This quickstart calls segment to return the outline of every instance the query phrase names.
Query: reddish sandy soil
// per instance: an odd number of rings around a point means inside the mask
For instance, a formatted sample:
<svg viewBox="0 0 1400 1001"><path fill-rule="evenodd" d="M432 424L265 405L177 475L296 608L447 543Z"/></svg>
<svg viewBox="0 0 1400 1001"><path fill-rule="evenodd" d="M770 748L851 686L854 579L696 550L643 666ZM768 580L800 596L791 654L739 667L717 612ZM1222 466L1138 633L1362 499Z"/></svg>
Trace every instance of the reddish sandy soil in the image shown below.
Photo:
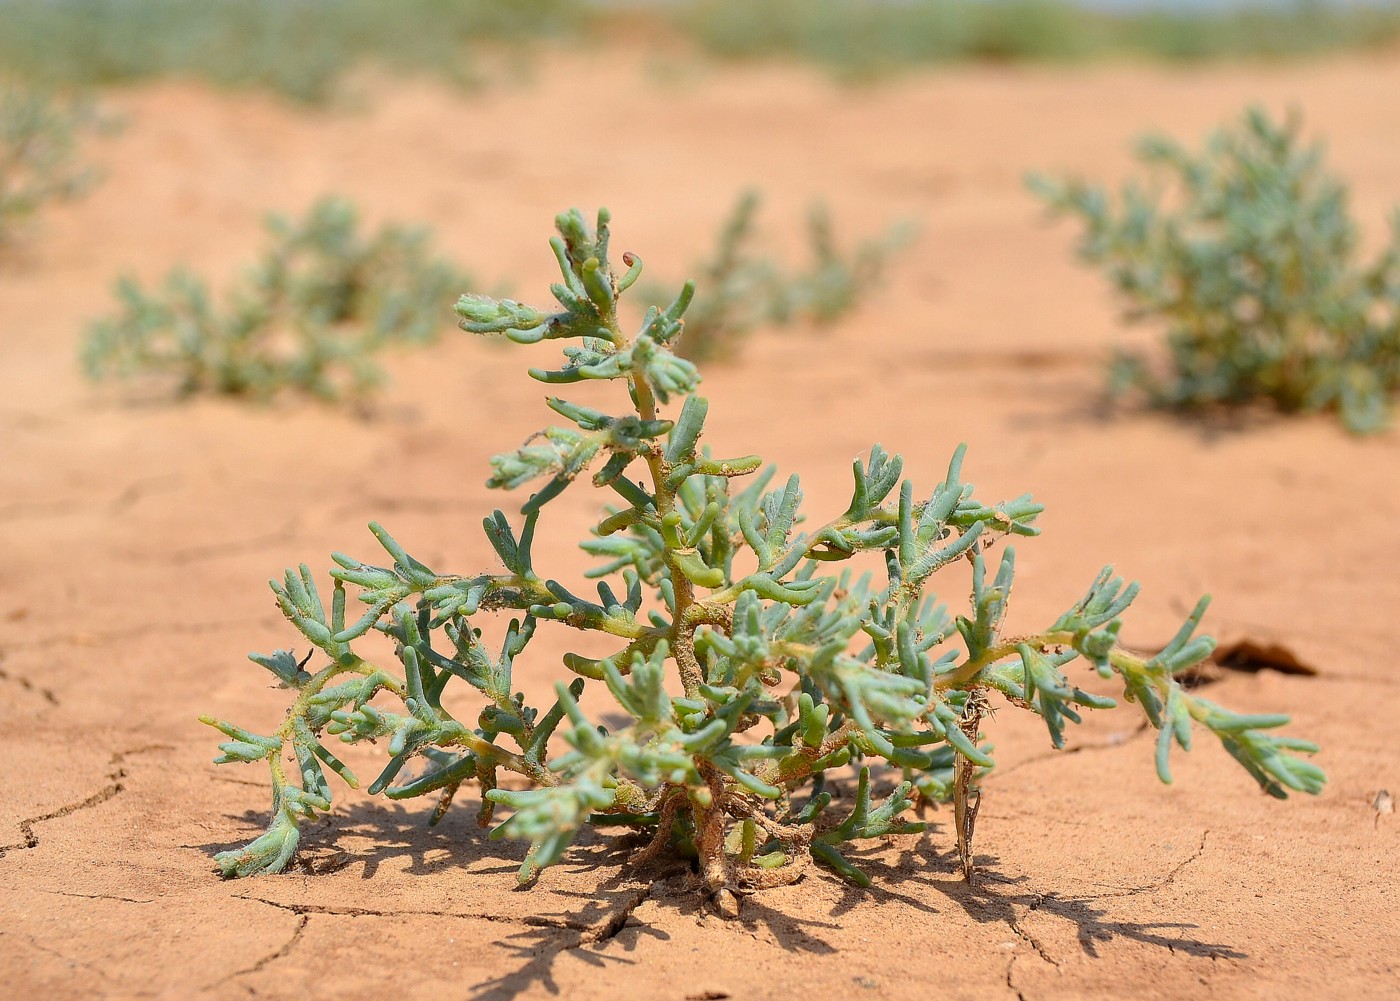
<svg viewBox="0 0 1400 1001"><path fill-rule="evenodd" d="M1069 168L1116 180L1129 169L1128 140L1149 126L1192 138L1252 100L1299 106L1330 147L1373 234L1400 191L1400 60L1243 69L956 70L850 91L799 68L722 71L600 55L543 64L532 83L467 95L406 83L380 89L360 108L322 113L174 84L109 94L130 125L95 151L110 175L88 200L49 212L34 239L0 265L0 706L0 970L8 997L762 998L1376 997L1400 995L1400 925L1394 876L1400 818L1372 807L1379 789L1400 790L1396 614L1400 602L1400 437L1349 438L1325 417L1221 429L1136 413L1105 421L1095 411L1102 353L1126 333L1100 279L1071 262L1072 227L1046 225L1019 180L1031 167ZM958 441L970 442L967 474L987 498L1032 490L1048 505L1042 538L1024 542L1012 628L1037 626L1074 600L1107 560L1146 584L1125 636L1139 646L1162 642L1201 591L1213 592L1212 632L1284 643L1319 673L1230 672L1211 696L1242 710L1287 710L1332 778L1322 797L1271 801L1207 738L1161 786L1133 712L1096 713L1054 753L1039 722L1007 709L991 725L1001 767L986 783L977 848L984 877L969 888L957 873L949 812L931 813L932 828L862 852L876 887L857 891L823 872L748 900L738 921L707 915L677 881L630 873L619 845L588 836L530 892L513 889L521 846L484 839L467 792L442 826L426 828L427 804L397 805L351 793L306 833L304 864L281 876L222 882L210 856L255 835L267 819L262 770L210 764L217 736L194 719L206 711L267 731L285 700L242 655L293 641L262 582L302 559L322 569L337 548L374 558L365 522L377 517L429 564L468 573L491 563L479 519L502 499L483 488L489 455L521 440L549 416L517 352L454 335L437 351L399 357L374 420L292 401L266 409L222 401L141 405L82 383L73 360L83 322L109 309L115 273L155 277L177 262L226 275L256 249L264 210L299 210L326 190L349 193L374 217L428 221L481 282L536 299L550 277L548 223L566 205L612 207L618 245L637 250L660 276L684 273L739 189L763 187L771 238L794 250L802 206L823 194L852 238L904 216L923 224L922 241L893 269L886 295L825 334L794 330L759 336L739 363L706 372L717 452L756 452L803 476L814 513L844 505L850 459L877 441L905 453L918 481L933 484ZM594 499L576 489L554 505L537 561L568 582L586 565L574 548ZM531 692L559 677L568 637L548 635L516 677Z"/></svg>

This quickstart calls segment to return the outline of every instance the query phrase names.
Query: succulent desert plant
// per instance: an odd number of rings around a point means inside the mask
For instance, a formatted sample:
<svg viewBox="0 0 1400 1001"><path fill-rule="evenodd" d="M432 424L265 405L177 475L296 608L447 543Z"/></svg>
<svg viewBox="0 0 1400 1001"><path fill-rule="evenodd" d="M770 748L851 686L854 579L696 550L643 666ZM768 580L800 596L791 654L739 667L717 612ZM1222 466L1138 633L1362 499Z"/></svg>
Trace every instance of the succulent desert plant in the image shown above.
<svg viewBox="0 0 1400 1001"><path fill-rule="evenodd" d="M326 743L386 741L389 761L367 790L399 799L435 794L439 819L463 782L479 784L482 826L507 810L492 834L530 842L519 879L530 882L589 824L631 828L649 836L635 862L673 851L694 858L700 884L721 911L733 914L741 894L799 879L813 861L860 885L868 878L845 854L852 842L923 829L906 815L918 796L955 800L959 844L970 872L974 772L994 764L978 736L993 696L1041 716L1055 746L1085 709L1107 709L1115 700L1080 687L1064 670L1080 659L1103 681L1115 681L1160 732L1156 769L1166 782L1171 745L1189 746L1196 726L1213 734L1269 794L1320 791L1324 774L1294 752L1312 753L1314 744L1273 734L1287 717L1238 715L1184 688L1173 677L1210 654L1214 642L1196 634L1204 599L1163 651L1143 657L1119 645L1120 617L1139 590L1106 568L1067 611L1040 631L1010 636L1002 629L1016 566L1010 546L992 561L988 551L1008 537L1034 536L1041 507L1028 496L984 504L962 477L962 447L938 480L917 493L900 460L877 445L853 464L851 499L845 509L800 531L802 492L797 476L779 481L756 455L716 458L700 443L709 403L697 394L696 366L674 354L693 289L688 284L666 309L653 307L635 333L618 324L617 302L641 273L640 259L623 254L624 274L612 271L607 212L591 231L576 211L559 216L553 249L561 271L556 312L471 294L457 304L465 329L525 343L563 341L564 365L529 373L550 387L603 379L617 383L627 406L617 415L553 396L546 403L563 421L494 460L489 486L509 490L542 479L514 522L498 509L483 522L500 567L459 575L428 567L375 523L370 528L388 556L384 566L336 553L328 608L305 564L271 584L279 605L311 650L251 656L291 692L291 709L270 735L204 716L226 737L219 762L262 763L272 774L272 819L266 834L216 859L228 877L277 872L294 856L301 820L331 808L327 767L353 786L360 784ZM595 559L596 598L547 576L534 536L547 502L586 481L613 501L581 546ZM595 632L616 642L609 656L566 655L562 666L574 679L557 683L545 703L520 690L516 667L539 629ZM971 604L955 617L929 591L937 572L960 560L971 564ZM579 702L587 685L629 721L614 730L597 725ZM392 639L396 664L373 662L355 648L372 629ZM837 812L827 783L849 765L856 767L854 796ZM473 720L444 708L447 686L464 689L480 708ZM895 784L881 800L872 795L873 774L884 772ZM502 770L530 788L502 788ZM489 642L484 631L498 618L508 619Z"/></svg>

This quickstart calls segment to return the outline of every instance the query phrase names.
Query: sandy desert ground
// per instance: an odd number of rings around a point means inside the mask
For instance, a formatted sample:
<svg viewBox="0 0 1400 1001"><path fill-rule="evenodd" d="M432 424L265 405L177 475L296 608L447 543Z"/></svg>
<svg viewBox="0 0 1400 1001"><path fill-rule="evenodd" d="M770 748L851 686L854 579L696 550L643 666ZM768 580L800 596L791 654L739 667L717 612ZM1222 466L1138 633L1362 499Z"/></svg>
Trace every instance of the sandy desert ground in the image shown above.
<svg viewBox="0 0 1400 1001"><path fill-rule="evenodd" d="M569 999L1382 997L1400 995L1400 924L1395 876L1400 818L1373 808L1379 789L1399 793L1400 436L1348 437L1333 420L1254 418L1237 428L1097 409L1102 359L1110 345L1147 336L1124 328L1103 282L1071 260L1072 225L1048 225L1020 181L1028 168L1069 168L1114 181L1129 171L1128 140L1150 126L1193 139L1252 100L1299 107L1355 190L1354 206L1374 237L1400 190L1400 57L1212 70L962 68L848 90L796 66L720 70L626 52L545 58L531 81L470 94L405 82L369 88L362 106L325 113L175 83L109 93L107 104L129 117L125 132L92 148L109 176L89 199L49 212L34 239L0 263L0 706L0 977L10 998L564 997ZM116 272L155 278L175 263L227 275L257 248L266 209L299 210L325 191L352 195L373 219L424 220L481 283L539 301L553 265L545 243L556 210L609 205L617 237L665 277L682 275L742 187L763 188L770 237L793 251L804 205L822 195L852 240L905 216L922 224L921 240L893 266L885 293L826 333L800 329L759 335L738 363L707 369L711 440L720 454L754 451L804 478L812 511L844 506L851 459L879 440L931 484L960 440L970 443L967 475L987 497L1033 491L1047 506L1041 538L1024 542L1012 623L1036 624L1075 600L1105 561L1145 584L1125 636L1142 647L1164 641L1200 592L1213 593L1212 633L1284 644L1317 673L1227 672L1211 696L1235 708L1292 712L1295 732L1319 740L1331 782L1321 797L1272 802L1210 741L1178 759L1173 787L1156 781L1149 740L1129 710L1095 714L1054 753L1038 720L1006 710L991 725L1001 768L986 782L977 844L983 876L969 888L958 874L949 811L931 813L928 834L895 838L861 853L876 885L857 891L824 872L748 900L739 921L706 914L677 880L628 870L621 846L588 836L531 891L514 889L521 845L484 839L467 792L443 825L426 828L429 807L343 795L330 819L306 829L304 863L281 876L222 882L210 856L256 834L267 820L263 772L211 764L217 736L195 720L203 712L270 729L285 703L244 654L293 641L263 582L299 560L324 570L331 550L373 554L365 523L377 518L428 563L467 572L489 563L480 517L511 499L486 491L487 460L548 420L540 390L522 371L539 356L454 334L434 351L399 356L373 419L293 401L262 408L220 400L164 405L85 385L74 362L83 322L109 309ZM573 490L552 506L539 556L566 582L587 565L575 548L595 499ZM559 677L567 637L542 637L517 682L532 691Z"/></svg>

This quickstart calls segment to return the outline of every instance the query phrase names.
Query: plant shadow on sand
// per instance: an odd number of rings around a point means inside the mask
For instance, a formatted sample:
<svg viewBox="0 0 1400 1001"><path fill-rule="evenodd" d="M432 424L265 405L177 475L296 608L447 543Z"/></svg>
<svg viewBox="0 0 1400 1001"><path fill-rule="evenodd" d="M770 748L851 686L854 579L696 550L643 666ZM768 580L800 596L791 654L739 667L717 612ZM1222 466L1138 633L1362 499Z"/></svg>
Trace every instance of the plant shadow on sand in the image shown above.
<svg viewBox="0 0 1400 1001"><path fill-rule="evenodd" d="M1201 405L1193 408L1157 407L1131 394L1120 398L1110 395L1107 385L1108 358L1088 351L1007 350L924 352L909 359L911 371L934 371L951 368L970 374L970 384L987 391L1011 395L1023 403L1006 414L1007 426L1020 432L1031 427L1046 433L1105 432L1127 422L1158 422L1207 446L1225 443L1254 433L1275 431L1295 425L1300 419L1322 422L1333 420L1326 414L1285 414L1267 403Z"/></svg>
<svg viewBox="0 0 1400 1001"><path fill-rule="evenodd" d="M870 888L858 888L814 866L802 877L802 884L820 883L800 916L785 912L765 893L744 897L740 917L730 921L708 914L687 860L672 856L638 869L627 862L645 840L635 835L604 836L586 828L562 862L543 873L540 909L523 915L424 910L415 891L399 910L384 895L382 911L344 905L343 913L392 916L397 912L435 915L444 918L486 918L514 926L492 944L504 953L501 974L471 986L472 1001L506 1001L530 992L563 993L554 971L556 961L567 954L592 966L629 965L643 939L671 940L665 929L633 914L643 903L652 903L690 922L703 919L708 939L725 934L726 928L760 937L793 954L834 955L844 916L862 905L896 908L937 919L956 920L940 900L957 908L979 925L1002 925L1058 965L1019 923L1030 913L1049 914L1072 924L1084 955L1097 959L1100 945L1119 938L1197 957L1244 959L1248 955L1224 944L1201 941L1186 934L1197 925L1178 922L1134 922L1115 919L1098 897L1018 890L1028 877L1003 875L997 857L979 854L973 883L963 882L955 850L941 851L925 837L914 839L895 856L888 845L875 845L849 854L873 880ZM508 880L524 856L524 843L491 840L476 824L470 802L463 802L436 827L427 826L427 810L410 810L397 803L351 802L306 832L301 851L288 874L328 881L373 880L381 871L423 878L455 869L486 880L505 893L532 893ZM337 913L324 900L300 905L282 893L280 907ZM261 826L267 816L250 811L230 819ZM200 846L209 856L236 845L220 843ZM1150 885L1111 897L1152 892ZM237 883L252 888L272 876Z"/></svg>
<svg viewBox="0 0 1400 1001"><path fill-rule="evenodd" d="M924 840L905 849L896 863L851 852L851 857L871 876L872 886L865 890L842 884L844 896L834 915L839 915L867 900L897 902L933 915L939 913L938 908L900 890L904 887L928 887L956 905L979 924L1003 924L1022 938L1028 938L1019 926L1016 908L1052 914L1076 926L1078 943L1086 956L1099 959L1097 945L1121 937L1140 943L1200 957L1242 959L1248 955L1222 943L1209 943L1185 936L1184 932L1199 926L1182 922L1132 922L1113 919L1107 908L1094 906L1102 897L1098 895L1069 896L1051 892L1014 892L1015 887L1028 881L1026 876L1008 877L999 871L999 857L978 854L972 883L962 880L955 850L941 855ZM1126 891L1119 890L1103 895L1120 897L1153 892L1158 886L1148 885ZM1174 930L1183 933L1174 937L1165 933Z"/></svg>

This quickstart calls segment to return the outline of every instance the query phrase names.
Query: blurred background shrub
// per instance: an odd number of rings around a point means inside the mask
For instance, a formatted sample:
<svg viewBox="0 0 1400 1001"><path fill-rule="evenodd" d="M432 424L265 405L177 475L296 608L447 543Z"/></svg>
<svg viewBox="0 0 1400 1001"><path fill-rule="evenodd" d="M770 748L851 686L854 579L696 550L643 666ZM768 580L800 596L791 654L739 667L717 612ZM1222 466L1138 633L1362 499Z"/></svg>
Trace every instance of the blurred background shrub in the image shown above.
<svg viewBox="0 0 1400 1001"><path fill-rule="evenodd" d="M1111 391L1139 390L1154 405L1187 410L1268 402L1283 412L1337 410L1350 431L1374 432L1387 422L1390 399L1400 387L1400 209L1391 218L1389 243L1370 262L1358 260L1359 228L1349 213L1345 183L1326 172L1322 144L1302 144L1298 115L1278 123L1256 106L1231 126L1216 131L1197 153L1164 136L1150 135L1139 141L1138 155L1148 177L1128 182L1116 199L1103 188L1076 178L1031 177L1030 184L1056 212L1076 215L1084 226L1078 249L1084 261L1101 266L1128 306L1128 315L1165 328L1167 357L1121 352L1113 362Z"/></svg>
<svg viewBox="0 0 1400 1001"><path fill-rule="evenodd" d="M806 266L788 270L759 246L756 222L762 199L757 189L742 192L719 230L713 252L690 267L699 294L687 314L678 353L691 360L734 359L746 339L758 328L786 326L799 321L826 327L857 307L862 299L878 289L891 257L913 241L918 228L907 220L890 225L883 233L858 243L848 251L842 249L825 203L816 200L808 208L806 238ZM654 302L669 302L679 281L666 287L648 281L643 297Z"/></svg>
<svg viewBox="0 0 1400 1001"><path fill-rule="evenodd" d="M329 98L342 75L369 63L397 71L426 72L463 81L473 80L472 47L478 43L529 41L578 31L583 10L577 0L261 0L0 0L0 73L51 85L88 86L163 77L196 77L222 85L266 87L297 100L315 102Z"/></svg>
<svg viewBox="0 0 1400 1001"><path fill-rule="evenodd" d="M299 101L324 101L347 72L369 65L475 83L485 74L476 58L482 46L515 46L552 38L580 46L597 36L677 36L712 56L734 59L783 58L813 61L846 78L867 78L911 66L957 60L1074 60L1117 55L1146 55L1175 61L1237 56L1285 57L1388 44L1400 39L1400 6L1394 3L1308 0L1209 4L1080 4L1064 0L391 0L0 0L0 75L51 85L84 86L171 76L200 78L222 85L266 87Z"/></svg>
<svg viewBox="0 0 1400 1001"><path fill-rule="evenodd" d="M111 131L119 123L102 113L91 99L62 99L42 90L0 83L0 246L13 241L45 203L75 198L90 189L100 177L100 172L84 160L80 147L84 134Z"/></svg>
<svg viewBox="0 0 1400 1001"><path fill-rule="evenodd" d="M1175 60L1238 56L1280 57L1313 54L1335 49L1382 45L1400 39L1400 10L1388 3L1317 2L1189 4L1123 4L1112 8L1057 0L788 0L693 0L677 5L677 18L706 51L730 58L797 57L818 62L846 76L865 77L905 67L960 59L1061 60L1132 54Z"/></svg>
<svg viewBox="0 0 1400 1001"><path fill-rule="evenodd" d="M118 281L119 313L92 324L81 348L83 365L90 378L143 377L174 388L176 394L217 393L266 399L287 388L328 400L360 399L383 379L375 356L392 344L429 344L454 323L450 304L472 282L449 262L431 255L428 230L388 224L368 236L360 234L359 215L353 202L325 197L300 221L274 214L267 222L271 244L219 307L207 281L181 268L171 272L159 289L148 292L129 277Z"/></svg>

